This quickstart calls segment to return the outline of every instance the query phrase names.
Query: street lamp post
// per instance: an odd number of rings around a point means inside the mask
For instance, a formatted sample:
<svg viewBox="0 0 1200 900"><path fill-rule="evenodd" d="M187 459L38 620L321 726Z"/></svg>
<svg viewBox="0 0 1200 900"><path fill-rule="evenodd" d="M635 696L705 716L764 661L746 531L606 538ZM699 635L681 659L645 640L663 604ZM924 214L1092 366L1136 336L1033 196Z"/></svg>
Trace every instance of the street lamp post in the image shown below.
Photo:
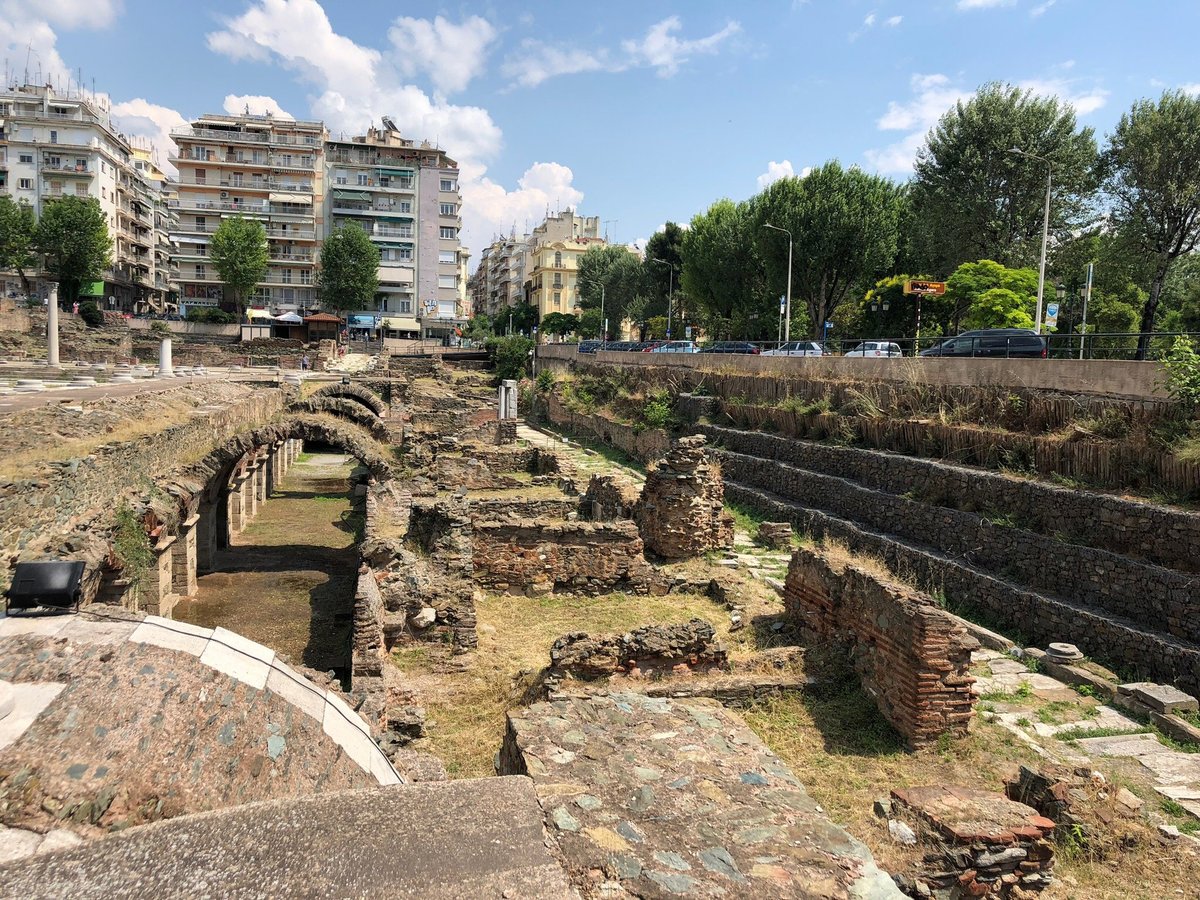
<svg viewBox="0 0 1200 900"><path fill-rule="evenodd" d="M791 313L792 277L793 236L789 230L765 222L763 227L782 232L788 236L789 243L786 296L785 305L784 342L790 342L790 325Z"/></svg>
<svg viewBox="0 0 1200 900"><path fill-rule="evenodd" d="M668 266L669 272L668 314L667 321L666 336L667 340L671 340L672 328L673 298L673 278L674 268L673 264L662 259L654 258L653 262Z"/></svg>
<svg viewBox="0 0 1200 900"><path fill-rule="evenodd" d="M1043 162L1047 165L1047 180L1042 241L1039 274L1035 328L1035 333L1042 334L1042 323L1045 277L1052 184L1052 164L1048 159L1014 147L1008 152L1020 155Z"/></svg>

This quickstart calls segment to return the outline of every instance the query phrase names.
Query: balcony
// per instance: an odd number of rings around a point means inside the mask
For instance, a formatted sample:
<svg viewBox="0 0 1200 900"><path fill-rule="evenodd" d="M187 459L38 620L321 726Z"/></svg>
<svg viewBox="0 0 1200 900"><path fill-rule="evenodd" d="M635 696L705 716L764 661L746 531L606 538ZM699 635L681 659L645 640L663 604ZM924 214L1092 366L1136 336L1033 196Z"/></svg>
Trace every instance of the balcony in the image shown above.
<svg viewBox="0 0 1200 900"><path fill-rule="evenodd" d="M47 161L43 162L41 171L46 175L63 176L73 176L86 178L90 179L94 172L87 165L67 164L64 163L56 164Z"/></svg>
<svg viewBox="0 0 1200 900"><path fill-rule="evenodd" d="M190 127L172 129L171 135L179 144L179 139L188 140L208 140L220 143L241 143L268 144L268 133L261 131L250 131L218 130Z"/></svg>
<svg viewBox="0 0 1200 900"><path fill-rule="evenodd" d="M415 237L413 229L409 229L395 228L383 226L376 226L369 232L369 236L373 238L399 238L411 240Z"/></svg>

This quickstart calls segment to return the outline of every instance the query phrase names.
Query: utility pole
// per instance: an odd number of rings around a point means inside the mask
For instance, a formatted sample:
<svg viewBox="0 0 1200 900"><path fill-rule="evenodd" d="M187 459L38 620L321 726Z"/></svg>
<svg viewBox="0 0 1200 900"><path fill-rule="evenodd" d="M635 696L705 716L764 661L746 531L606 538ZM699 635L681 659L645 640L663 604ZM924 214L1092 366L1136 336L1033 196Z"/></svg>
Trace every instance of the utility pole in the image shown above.
<svg viewBox="0 0 1200 900"><path fill-rule="evenodd" d="M1035 325L1035 333L1042 334L1042 327L1045 275L1047 256L1049 222L1052 187L1052 163L1047 159L1015 147L1008 150L1010 152L1043 162L1047 165L1047 174L1043 229L1041 251Z"/></svg>
<svg viewBox="0 0 1200 900"><path fill-rule="evenodd" d="M1082 317L1079 359L1083 361L1085 354L1085 348L1088 304L1090 300L1093 282L1094 264L1089 262L1088 266L1084 297Z"/></svg>
<svg viewBox="0 0 1200 900"><path fill-rule="evenodd" d="M790 330L792 282L793 236L789 230L765 222L763 227L787 234L789 241L788 249L787 282L785 305L784 335L783 342L790 342Z"/></svg>

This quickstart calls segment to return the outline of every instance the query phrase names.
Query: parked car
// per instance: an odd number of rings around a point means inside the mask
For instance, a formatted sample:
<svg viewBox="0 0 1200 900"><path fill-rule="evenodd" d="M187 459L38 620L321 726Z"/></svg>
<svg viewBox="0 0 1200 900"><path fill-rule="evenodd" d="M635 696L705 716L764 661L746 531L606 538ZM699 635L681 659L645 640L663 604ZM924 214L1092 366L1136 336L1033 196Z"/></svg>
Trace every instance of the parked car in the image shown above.
<svg viewBox="0 0 1200 900"><path fill-rule="evenodd" d="M663 340L651 340L640 342L636 348L642 352L651 352L657 347L667 342Z"/></svg>
<svg viewBox="0 0 1200 900"><path fill-rule="evenodd" d="M648 352L657 353L695 353L700 351L695 342L687 340L681 341L674 341L664 342L650 349Z"/></svg>
<svg viewBox="0 0 1200 900"><path fill-rule="evenodd" d="M609 341L604 345L603 350L612 351L630 351L634 349L636 342L630 341Z"/></svg>
<svg viewBox="0 0 1200 900"><path fill-rule="evenodd" d="M1008 328L1004 329L989 329L964 332L920 353L920 357L979 357L1002 358L1047 358L1047 345L1045 338L1029 329Z"/></svg>
<svg viewBox="0 0 1200 900"><path fill-rule="evenodd" d="M761 353L761 349L753 343L742 341L718 341L707 347L701 349L699 352L704 353L743 354L753 354L757 355Z"/></svg>
<svg viewBox="0 0 1200 900"><path fill-rule="evenodd" d="M762 356L793 356L816 357L830 355L822 347L820 343L813 341L794 341L785 343L774 349L761 351Z"/></svg>
<svg viewBox="0 0 1200 900"><path fill-rule="evenodd" d="M903 353L899 345L891 342L873 341L867 341L859 344L845 353L843 357L858 358L884 358L901 357Z"/></svg>
<svg viewBox="0 0 1200 900"><path fill-rule="evenodd" d="M577 351L579 353L588 353L593 354L597 352L601 345L601 340L589 339L578 342Z"/></svg>

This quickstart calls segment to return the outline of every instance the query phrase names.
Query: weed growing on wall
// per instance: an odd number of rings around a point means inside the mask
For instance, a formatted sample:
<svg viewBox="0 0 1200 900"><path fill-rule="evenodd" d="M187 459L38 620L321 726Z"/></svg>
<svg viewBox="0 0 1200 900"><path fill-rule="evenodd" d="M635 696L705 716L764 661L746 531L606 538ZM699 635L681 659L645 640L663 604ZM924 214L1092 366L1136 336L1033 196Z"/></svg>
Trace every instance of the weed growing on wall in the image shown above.
<svg viewBox="0 0 1200 900"><path fill-rule="evenodd" d="M153 553L141 519L127 504L123 504L117 509L112 541L112 556L122 572L124 577L135 589L141 587L154 561Z"/></svg>

